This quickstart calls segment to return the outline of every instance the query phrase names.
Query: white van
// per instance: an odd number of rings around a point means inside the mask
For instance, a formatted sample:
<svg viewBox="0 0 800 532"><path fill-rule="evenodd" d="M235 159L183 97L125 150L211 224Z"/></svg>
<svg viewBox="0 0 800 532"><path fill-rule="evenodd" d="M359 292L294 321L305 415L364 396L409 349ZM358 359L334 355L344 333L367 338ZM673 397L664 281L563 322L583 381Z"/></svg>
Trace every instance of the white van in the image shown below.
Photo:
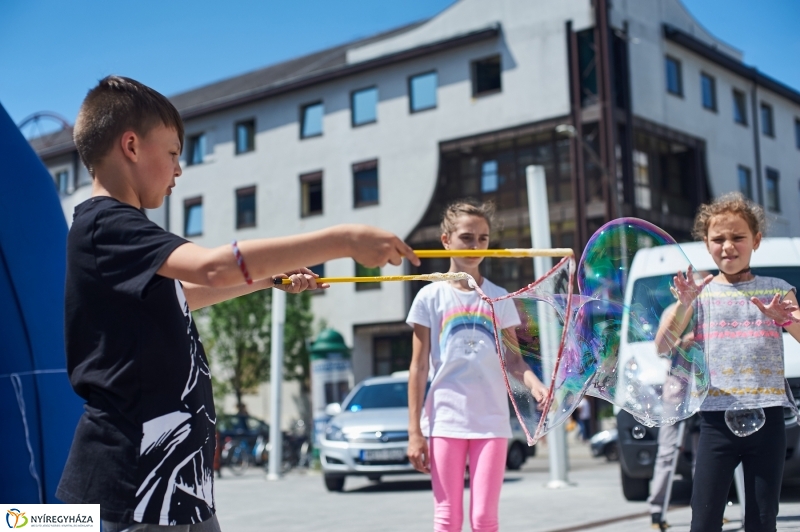
<svg viewBox="0 0 800 532"><path fill-rule="evenodd" d="M675 299L669 292L670 281L679 270L686 270L686 257L698 272L718 273L715 265L703 242L679 244L684 256L673 246L647 248L637 252L630 267L625 294L626 303L630 303L636 293L645 289L652 297L651 301L664 307L654 311L659 314ZM642 427L628 412L619 411L617 415L621 472L623 492L627 500L645 500L649 493L649 482L652 477L657 447L657 428ZM752 256L751 267L754 274L780 278L800 289L800 238L765 238ZM800 477L800 428L792 412L786 409L787 446L784 479ZM652 341L629 342L627 319L623 319L620 335L619 367L624 367L631 358L635 358L641 367L641 360L655 360L655 347ZM800 398L800 343L784 331L785 373L795 398ZM691 479L691 438L686 438L684 454L679 461L677 471L686 479ZM664 371L652 371L663 376ZM643 375L648 374L644 367ZM640 437L644 428L644 437Z"/></svg>

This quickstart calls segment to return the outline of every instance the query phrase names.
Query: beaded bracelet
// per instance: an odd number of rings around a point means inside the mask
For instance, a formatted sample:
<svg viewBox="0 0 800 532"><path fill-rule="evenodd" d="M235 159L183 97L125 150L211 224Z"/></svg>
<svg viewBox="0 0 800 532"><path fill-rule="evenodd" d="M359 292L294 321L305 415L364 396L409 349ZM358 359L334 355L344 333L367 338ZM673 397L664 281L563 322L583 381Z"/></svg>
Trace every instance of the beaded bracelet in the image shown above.
<svg viewBox="0 0 800 532"><path fill-rule="evenodd" d="M253 283L253 281L249 274L243 257L238 247L238 244L236 240L234 240L231 245L235 257L239 267L248 285Z"/></svg>
<svg viewBox="0 0 800 532"><path fill-rule="evenodd" d="M788 326L792 324L794 322L791 320L789 320L783 323L779 323L775 320L773 320L773 322L775 326L783 328Z"/></svg>

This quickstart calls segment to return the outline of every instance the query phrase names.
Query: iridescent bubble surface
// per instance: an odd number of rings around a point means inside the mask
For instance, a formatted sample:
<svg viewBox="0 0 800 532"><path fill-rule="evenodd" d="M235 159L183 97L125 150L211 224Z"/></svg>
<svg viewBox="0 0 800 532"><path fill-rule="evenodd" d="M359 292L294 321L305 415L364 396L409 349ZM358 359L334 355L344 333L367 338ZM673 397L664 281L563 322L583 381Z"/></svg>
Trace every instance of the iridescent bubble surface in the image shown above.
<svg viewBox="0 0 800 532"><path fill-rule="evenodd" d="M650 427L671 424L691 416L698 410L707 393L708 381L703 347L693 339L694 322L670 326L672 313L676 301L670 290L673 277L678 271L686 272L691 264L674 240L661 229L643 220L624 218L604 224L590 239L577 266L571 258L562 260L550 273L524 289L499 299L513 299L522 323L514 332L497 331L497 341L513 406L532 443L567 419L584 394L601 398L631 413L641 425ZM525 366L530 368L548 385L548 396L539 402L534 398L523 374ZM574 272L577 276L578 293L573 293ZM524 366L507 362L518 359L526 361Z"/></svg>
<svg viewBox="0 0 800 532"><path fill-rule="evenodd" d="M752 435L763 427L766 419L763 408L756 405L740 401L738 401L725 410L725 422L734 435L741 437L746 437Z"/></svg>

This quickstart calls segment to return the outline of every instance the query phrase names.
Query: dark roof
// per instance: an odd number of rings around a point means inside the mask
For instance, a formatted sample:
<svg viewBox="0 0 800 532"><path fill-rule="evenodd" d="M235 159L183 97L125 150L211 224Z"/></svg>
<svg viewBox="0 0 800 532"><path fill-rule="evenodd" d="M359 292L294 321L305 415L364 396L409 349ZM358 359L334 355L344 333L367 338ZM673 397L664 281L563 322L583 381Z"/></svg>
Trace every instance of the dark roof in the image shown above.
<svg viewBox="0 0 800 532"><path fill-rule="evenodd" d="M800 93L795 89L759 72L757 68L746 65L737 59L705 43L675 27L664 23L664 35L666 39L670 40L707 59L741 76L753 81L758 85L786 98L800 106Z"/></svg>
<svg viewBox="0 0 800 532"><path fill-rule="evenodd" d="M171 96L170 100L182 114L220 100L227 100L263 88L282 84L287 82L346 65L346 56L349 49L398 35L414 29L426 21L420 21L365 38L349 42L240 75L229 78L188 91Z"/></svg>
<svg viewBox="0 0 800 532"><path fill-rule="evenodd" d="M55 132L46 134L35 138L29 139L29 145L36 151L40 158L51 157L71 152L75 150L73 138L73 129L71 128L65 128Z"/></svg>
<svg viewBox="0 0 800 532"><path fill-rule="evenodd" d="M497 37L502 29L496 23L483 28L408 49L352 64L347 63L347 50L401 34L420 26L426 21L420 21L367 38L354 41L217 82L169 97L184 119L191 118L270 97L279 94L398 62L407 60L467 44ZM70 136L62 132L54 138L47 136L32 140L31 144L41 157L53 156L75 150Z"/></svg>

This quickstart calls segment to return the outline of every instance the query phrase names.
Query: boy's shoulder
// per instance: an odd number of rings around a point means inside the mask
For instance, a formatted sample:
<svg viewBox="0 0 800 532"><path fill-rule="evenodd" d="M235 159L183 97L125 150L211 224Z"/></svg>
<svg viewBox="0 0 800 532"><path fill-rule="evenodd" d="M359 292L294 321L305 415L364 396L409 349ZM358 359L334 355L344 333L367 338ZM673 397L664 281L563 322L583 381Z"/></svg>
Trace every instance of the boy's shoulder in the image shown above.
<svg viewBox="0 0 800 532"><path fill-rule="evenodd" d="M147 218L142 212L131 205L127 204L109 196L96 196L88 199L77 205L73 212L73 227L76 223L80 225L92 222L107 215L128 215Z"/></svg>

